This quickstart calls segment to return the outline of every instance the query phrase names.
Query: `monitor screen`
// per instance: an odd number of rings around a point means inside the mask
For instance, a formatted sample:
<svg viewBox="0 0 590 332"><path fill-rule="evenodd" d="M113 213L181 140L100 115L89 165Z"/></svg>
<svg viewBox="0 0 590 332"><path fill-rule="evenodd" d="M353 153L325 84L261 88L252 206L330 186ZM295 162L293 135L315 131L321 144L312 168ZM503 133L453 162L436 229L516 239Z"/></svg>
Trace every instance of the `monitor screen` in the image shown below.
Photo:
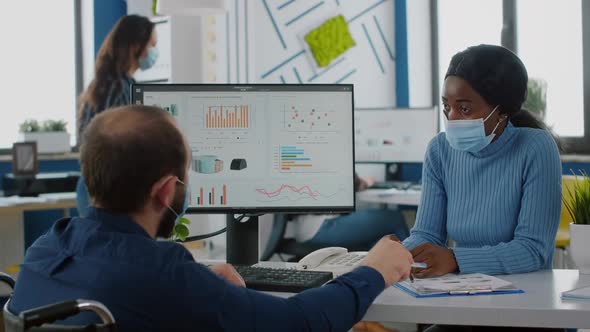
<svg viewBox="0 0 590 332"><path fill-rule="evenodd" d="M438 121L439 113L436 107L430 108L367 110L356 110L354 123L355 129L355 161L365 163L388 163L407 162L422 163L429 143L438 132Z"/></svg>
<svg viewBox="0 0 590 332"><path fill-rule="evenodd" d="M228 85L176 84L135 84L133 88L132 103L161 107L172 115L185 135L192 153L189 179L191 194L189 212L198 213L322 212L344 212L354 210L355 203L354 188L353 85Z"/></svg>

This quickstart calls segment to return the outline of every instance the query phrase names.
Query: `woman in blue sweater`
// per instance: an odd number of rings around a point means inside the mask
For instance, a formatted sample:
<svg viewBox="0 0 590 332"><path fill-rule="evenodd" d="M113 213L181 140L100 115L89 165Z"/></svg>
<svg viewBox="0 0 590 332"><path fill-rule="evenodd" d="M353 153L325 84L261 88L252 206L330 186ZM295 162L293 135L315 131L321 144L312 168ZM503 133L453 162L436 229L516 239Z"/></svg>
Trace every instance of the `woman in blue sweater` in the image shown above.
<svg viewBox="0 0 590 332"><path fill-rule="evenodd" d="M514 53L500 46L478 45L456 54L452 59L445 78L442 94L446 132L435 137L428 147L423 168L423 192L415 226L403 244L412 252L415 261L427 263L427 268L414 274L419 277L431 277L453 272L470 273L503 274L522 273L551 268L555 237L559 222L561 203L561 166L557 144L550 133L541 122L521 107L526 98L528 77L524 65ZM455 247L447 248L447 239L454 239Z"/></svg>

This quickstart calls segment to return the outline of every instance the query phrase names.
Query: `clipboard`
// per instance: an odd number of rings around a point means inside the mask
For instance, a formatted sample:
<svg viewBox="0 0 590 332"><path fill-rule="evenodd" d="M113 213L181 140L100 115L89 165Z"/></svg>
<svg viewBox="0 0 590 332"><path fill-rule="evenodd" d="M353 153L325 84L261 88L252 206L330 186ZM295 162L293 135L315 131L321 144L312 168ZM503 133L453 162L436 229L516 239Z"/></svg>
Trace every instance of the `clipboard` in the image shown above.
<svg viewBox="0 0 590 332"><path fill-rule="evenodd" d="M429 298L438 297L461 296L493 295L514 294L524 293L524 291L515 287L512 283L499 278L483 274L467 274L463 275L451 274L436 278L424 279L416 279L415 282L405 281L395 284L396 288L400 289L416 298Z"/></svg>
<svg viewBox="0 0 590 332"><path fill-rule="evenodd" d="M590 300L590 286L585 286L587 287L583 287L577 288L567 291L561 293L561 298L564 299L586 300Z"/></svg>

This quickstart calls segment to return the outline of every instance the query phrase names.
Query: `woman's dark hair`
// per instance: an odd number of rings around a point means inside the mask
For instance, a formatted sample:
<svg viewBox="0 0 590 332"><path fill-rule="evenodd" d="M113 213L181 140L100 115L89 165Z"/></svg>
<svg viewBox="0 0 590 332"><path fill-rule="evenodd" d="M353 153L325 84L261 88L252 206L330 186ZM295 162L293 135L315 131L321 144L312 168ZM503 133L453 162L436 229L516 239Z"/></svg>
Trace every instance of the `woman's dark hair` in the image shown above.
<svg viewBox="0 0 590 332"><path fill-rule="evenodd" d="M484 99L490 105L499 105L500 113L507 114L512 124L516 127L525 127L547 129L544 123L532 114L521 108L527 96L528 73L521 60L512 52L504 47L493 45L479 45L470 47L465 50L454 55L451 61L445 77L450 76L457 76L468 82Z"/></svg>
<svg viewBox="0 0 590 332"><path fill-rule="evenodd" d="M155 24L145 17L136 15L129 15L121 17L106 37L99 50L97 56L95 68L95 76L88 88L81 96L80 100L79 117L79 124L84 115L83 111L86 106L94 113L101 110L104 106L102 104L109 93L109 89L113 89L114 96L122 92L121 79L130 69L135 60L138 59L146 47L151 37ZM133 46L137 48L133 55L130 50Z"/></svg>

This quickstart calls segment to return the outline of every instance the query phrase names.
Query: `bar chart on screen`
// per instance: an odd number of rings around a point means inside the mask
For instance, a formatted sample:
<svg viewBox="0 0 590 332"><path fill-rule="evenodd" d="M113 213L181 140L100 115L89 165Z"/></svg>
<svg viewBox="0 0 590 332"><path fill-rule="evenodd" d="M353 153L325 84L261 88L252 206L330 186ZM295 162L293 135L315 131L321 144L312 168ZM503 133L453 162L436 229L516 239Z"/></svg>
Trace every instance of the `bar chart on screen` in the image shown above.
<svg viewBox="0 0 590 332"><path fill-rule="evenodd" d="M281 171L292 171L309 169L313 166L312 159L305 154L305 148L299 148L296 146L280 146L279 150L280 154L280 160L279 167Z"/></svg>
<svg viewBox="0 0 590 332"><path fill-rule="evenodd" d="M228 203L227 198L228 186L224 184L216 186L203 186L198 188L196 194L194 191L191 200L194 203L196 200L196 205L201 206L226 206ZM196 197L196 199L193 198Z"/></svg>
<svg viewBox="0 0 590 332"><path fill-rule="evenodd" d="M337 161L340 156L330 156L330 150L334 147L328 144L309 144L288 144L275 146L273 149L273 172L278 174L301 173L309 173L328 174L338 173L340 166Z"/></svg>
<svg viewBox="0 0 590 332"><path fill-rule="evenodd" d="M204 120L203 124L205 129L250 129L252 122L250 115L250 105L211 105L209 106L204 106L204 114L203 116Z"/></svg>

